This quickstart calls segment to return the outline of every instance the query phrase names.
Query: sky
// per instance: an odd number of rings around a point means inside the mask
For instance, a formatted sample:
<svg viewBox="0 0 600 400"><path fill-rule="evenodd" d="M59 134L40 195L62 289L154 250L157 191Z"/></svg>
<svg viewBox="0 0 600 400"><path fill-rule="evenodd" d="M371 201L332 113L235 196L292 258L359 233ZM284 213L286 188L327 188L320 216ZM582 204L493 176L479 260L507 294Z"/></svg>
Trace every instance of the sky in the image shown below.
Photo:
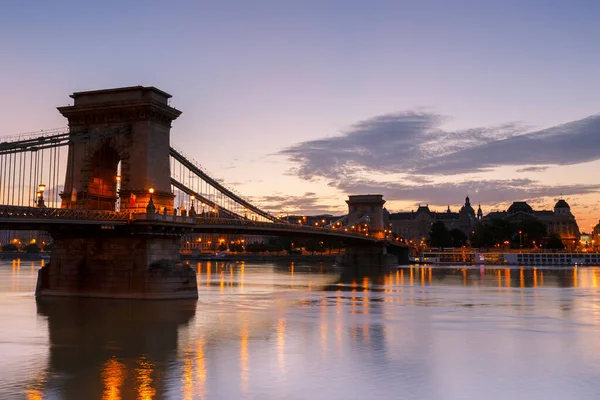
<svg viewBox="0 0 600 400"><path fill-rule="evenodd" d="M600 2L583 0L545 1L528 0L316 1L152 1L54 2L25 0L0 5L0 87L4 88L0 101L1 136L50 129L67 125L55 107L69 104L71 92L137 85L154 86L173 95L171 105L184 112L171 128L171 141L186 150L206 171L268 211L293 214L344 213L347 194L383 193L389 211L414 210L418 204L428 204L432 210L458 209L467 195L486 212L505 209L513 201L528 201L535 209L550 209L561 196L569 202L583 232L600 219L600 78L600 50Z"/></svg>

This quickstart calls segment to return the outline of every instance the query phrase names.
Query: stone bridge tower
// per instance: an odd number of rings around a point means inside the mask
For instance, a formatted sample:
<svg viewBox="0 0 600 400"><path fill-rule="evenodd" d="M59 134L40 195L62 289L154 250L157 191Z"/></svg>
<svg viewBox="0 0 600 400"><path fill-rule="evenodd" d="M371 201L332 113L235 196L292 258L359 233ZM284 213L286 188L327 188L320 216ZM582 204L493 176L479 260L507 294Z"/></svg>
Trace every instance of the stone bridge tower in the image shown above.
<svg viewBox="0 0 600 400"><path fill-rule="evenodd" d="M350 195L348 200L346 202L348 205L348 225L351 226L359 222L368 224L369 231L377 235L380 234L383 238L383 232L385 228L383 213L383 205L386 204L382 194L370 195Z"/></svg>
<svg viewBox="0 0 600 400"><path fill-rule="evenodd" d="M383 206L386 203L381 194L369 195L350 195L347 201L348 209L347 226L353 226L368 224L369 235L381 240L374 244L367 244L346 246L346 252L335 260L344 267L344 274L348 277L354 278L374 273L381 273L387 271L390 266L394 265L398 265L398 258L394 255L388 253L385 235L386 224ZM401 257L408 259L407 249L405 249L406 257Z"/></svg>
<svg viewBox="0 0 600 400"><path fill-rule="evenodd" d="M68 120L71 133L87 132L91 137L87 140L79 140L74 135L69 150L64 190L61 195L63 208L102 210L114 210L118 195L121 199L121 210L130 210L134 212L144 212L150 198L150 188L154 189L153 201L158 211L165 207L169 211L173 209L173 195L171 191L171 178L169 156L171 123L182 113L168 105L170 95L153 87L134 86L130 87L72 93L75 105L57 108ZM117 181L120 180L120 190L117 194ZM117 173L119 163L121 171L119 177ZM115 129L125 133L114 134Z"/></svg>

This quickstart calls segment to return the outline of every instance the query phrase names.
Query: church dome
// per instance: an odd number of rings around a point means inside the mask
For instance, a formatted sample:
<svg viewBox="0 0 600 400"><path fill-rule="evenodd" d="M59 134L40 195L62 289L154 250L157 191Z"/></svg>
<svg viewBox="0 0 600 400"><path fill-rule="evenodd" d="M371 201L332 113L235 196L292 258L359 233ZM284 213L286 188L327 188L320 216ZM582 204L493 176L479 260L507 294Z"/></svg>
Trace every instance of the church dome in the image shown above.
<svg viewBox="0 0 600 400"><path fill-rule="evenodd" d="M554 207L555 209L558 208L570 208L569 204L565 201L566 200L561 199L559 200L558 200Z"/></svg>
<svg viewBox="0 0 600 400"><path fill-rule="evenodd" d="M527 204L527 202L513 202L513 204L507 210L508 214L513 214L518 212L529 213L529 214L533 213L533 210L530 205Z"/></svg>

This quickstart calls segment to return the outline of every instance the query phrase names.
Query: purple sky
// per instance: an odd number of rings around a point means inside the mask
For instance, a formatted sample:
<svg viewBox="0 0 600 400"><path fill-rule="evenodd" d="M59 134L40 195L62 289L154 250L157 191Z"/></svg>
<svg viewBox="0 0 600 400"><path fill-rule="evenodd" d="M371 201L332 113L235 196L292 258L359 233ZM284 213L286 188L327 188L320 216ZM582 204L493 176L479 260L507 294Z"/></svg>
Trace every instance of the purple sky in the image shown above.
<svg viewBox="0 0 600 400"><path fill-rule="evenodd" d="M306 213L343 210L345 196L351 191L383 192L392 210L409 209L422 202L438 207L461 204L466 190L487 212L515 200L535 200L536 206L548 207L564 192L584 230L600 216L597 173L600 148L597 115L600 105L600 50L600 1L347 1L340 1L262 1L162 2L142 1L64 2L22 1L3 5L0 12L0 47L2 54L0 113L3 135L60 127L66 123L54 107L67 104L72 91L136 85L152 85L173 94L172 104L184 113L173 125L172 138L212 173L271 210ZM593 119L562 126L595 115Z"/></svg>

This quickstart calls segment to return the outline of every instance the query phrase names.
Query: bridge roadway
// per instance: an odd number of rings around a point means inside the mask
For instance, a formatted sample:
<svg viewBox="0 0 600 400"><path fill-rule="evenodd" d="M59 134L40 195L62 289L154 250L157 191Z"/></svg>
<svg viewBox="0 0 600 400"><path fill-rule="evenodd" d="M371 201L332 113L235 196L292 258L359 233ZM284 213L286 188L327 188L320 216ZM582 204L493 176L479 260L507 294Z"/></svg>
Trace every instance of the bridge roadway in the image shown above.
<svg viewBox="0 0 600 400"><path fill-rule="evenodd" d="M352 232L344 232L330 228L304 226L284 223L261 222L241 219L235 219L200 217L189 217L155 214L86 210L13 206L0 206L0 230L41 230L50 232L64 230L84 230L88 232L96 230L118 230L141 234L176 235L191 233L214 233L298 237L307 237L319 239L335 239L342 240L348 244L369 244L382 243L405 248L404 244Z"/></svg>

